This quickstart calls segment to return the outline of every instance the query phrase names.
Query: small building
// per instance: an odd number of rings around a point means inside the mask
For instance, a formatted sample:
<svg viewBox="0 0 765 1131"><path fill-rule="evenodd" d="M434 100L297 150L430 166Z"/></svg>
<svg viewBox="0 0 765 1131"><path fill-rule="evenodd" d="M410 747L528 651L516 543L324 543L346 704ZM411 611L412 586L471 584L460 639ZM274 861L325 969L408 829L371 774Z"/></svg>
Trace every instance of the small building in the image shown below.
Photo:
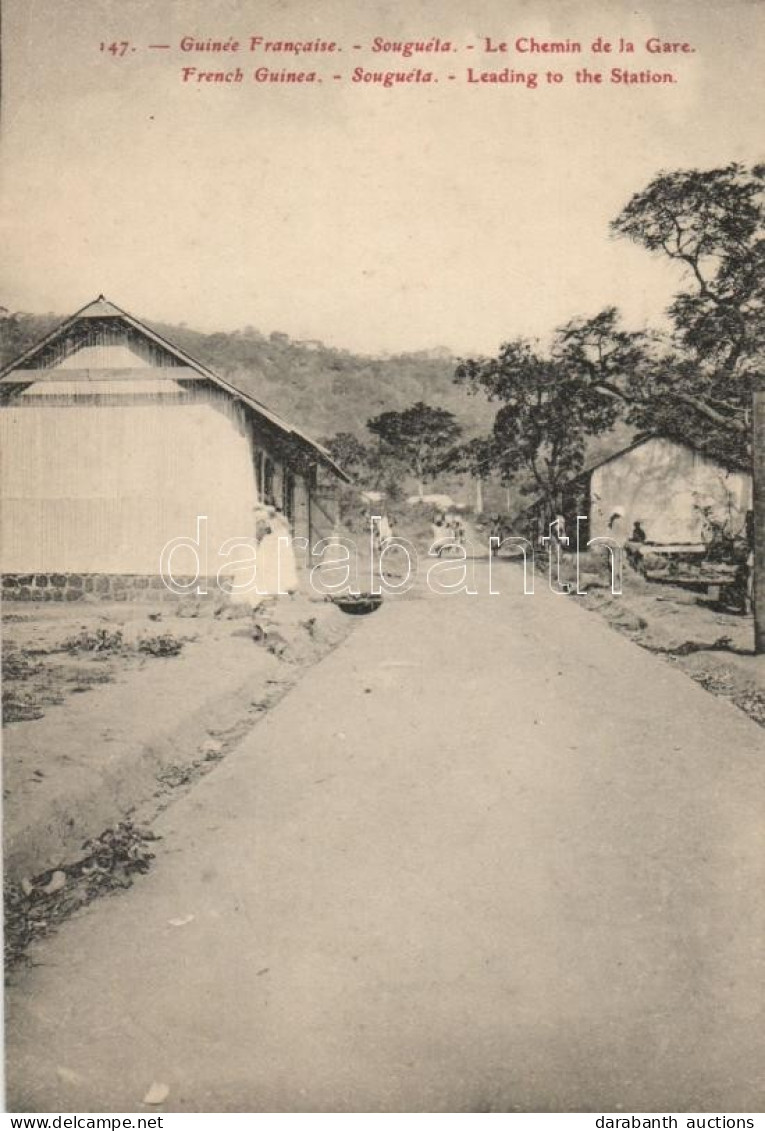
<svg viewBox="0 0 765 1131"><path fill-rule="evenodd" d="M747 513L752 508L752 476L741 467L729 467L698 451L689 443L655 435L638 439L631 445L589 466L567 484L562 497L562 512L571 530L578 514L588 516L580 532L581 541L603 536L621 545L630 538L636 523L640 525L648 542L658 544L696 544L703 541L703 532L708 518L723 525L733 537L745 531Z"/></svg>
<svg viewBox="0 0 765 1131"><path fill-rule="evenodd" d="M159 578L162 549L175 538L196 538L199 516L205 517L205 575L213 580L226 559L220 547L254 537L254 509L262 503L280 506L295 536L306 538L309 546L331 533L336 519L334 485L348 478L321 445L100 295L0 373L1 572L5 575L25 575L32 588L48 588L51 575L82 578L105 577Z"/></svg>
<svg viewBox="0 0 765 1131"><path fill-rule="evenodd" d="M620 545L630 539L636 523L640 524L647 542L662 545L695 545L704 541L703 532L709 516L732 536L743 535L752 505L752 475L742 467L729 467L697 450L689 443L657 435L640 437L630 445L586 467L562 488L560 514L564 517L570 548L574 547L577 516L586 516L579 526L580 547L593 538L606 538ZM524 513L533 534L539 537L549 533L549 524L556 515L540 500Z"/></svg>

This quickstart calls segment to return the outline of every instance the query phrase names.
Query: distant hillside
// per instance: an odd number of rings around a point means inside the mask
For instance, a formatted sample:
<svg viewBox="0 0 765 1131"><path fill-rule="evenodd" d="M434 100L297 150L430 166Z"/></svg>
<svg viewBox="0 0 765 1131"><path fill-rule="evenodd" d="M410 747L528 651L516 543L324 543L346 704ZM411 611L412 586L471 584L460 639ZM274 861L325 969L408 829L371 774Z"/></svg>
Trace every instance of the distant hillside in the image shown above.
<svg viewBox="0 0 765 1131"><path fill-rule="evenodd" d="M223 377L318 439L351 431L366 442L371 439L364 426L368 419L384 411L405 409L420 400L453 412L463 427L465 438L489 432L497 408L480 396L471 396L452 382L457 359L444 349L372 358L329 347L318 341L301 342L277 331L266 336L250 326L240 331L205 334L182 325L147 322L155 331L219 373ZM63 319L57 315L18 315L0 318L0 361L5 365L50 332ZM484 494L486 510L521 510L535 494L534 486L521 474L508 495L498 483L487 483ZM633 432L619 424L610 434L591 440L587 452L587 460L598 459L628 444ZM475 498L469 477L444 475L430 489L445 491L466 502ZM403 484L405 494L415 490L414 481Z"/></svg>
<svg viewBox="0 0 765 1131"><path fill-rule="evenodd" d="M153 328L208 365L245 392L251 394L316 437L345 431L363 435L367 419L384 411L403 409L420 400L453 411L470 435L488 428L494 414L488 406L452 383L457 360L445 351L434 357L432 351L385 357L370 357L328 347L319 342L298 342L279 332L265 336L251 329L229 333L203 334L185 327L154 324Z"/></svg>
<svg viewBox="0 0 765 1131"><path fill-rule="evenodd" d="M366 439L365 420L384 411L403 409L420 400L453 411L469 436L489 429L494 413L483 399L469 396L452 382L456 361L447 350L433 350L383 357L370 357L328 347L320 342L299 342L278 331L266 336L251 327L238 331L206 334L181 325L147 322L157 332L215 370L220 375L316 437L333 435L339 431L353 432ZM5 320L1 357L4 365L47 333L63 319L53 315L23 315Z"/></svg>

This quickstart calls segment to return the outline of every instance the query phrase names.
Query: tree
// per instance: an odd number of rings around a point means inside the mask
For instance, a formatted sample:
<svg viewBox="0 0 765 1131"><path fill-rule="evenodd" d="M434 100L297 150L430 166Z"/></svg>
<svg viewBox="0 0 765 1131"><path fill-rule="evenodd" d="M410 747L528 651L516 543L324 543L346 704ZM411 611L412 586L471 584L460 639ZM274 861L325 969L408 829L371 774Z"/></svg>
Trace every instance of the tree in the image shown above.
<svg viewBox="0 0 765 1131"><path fill-rule="evenodd" d="M18 312L12 312L4 307L0 307L0 367L3 367L16 359L45 335L58 320L50 316L34 316Z"/></svg>
<svg viewBox="0 0 765 1131"><path fill-rule="evenodd" d="M755 389L753 400L753 494L754 566L753 591L755 622L755 654L760 655L765 654L765 382L759 380Z"/></svg>
<svg viewBox="0 0 765 1131"><path fill-rule="evenodd" d="M563 330L556 335L551 353L544 355L534 343L522 338L503 344L496 358L463 360L456 369L455 380L473 393L482 392L492 401L500 402L491 436L473 447L465 446L461 455L468 463L479 457L487 466L498 470L505 483L521 472L531 490L536 490L551 511L560 506L560 495L563 484L582 468L588 437L609 430L619 417L623 402L608 390L597 387L589 371L576 363L572 341Z"/></svg>
<svg viewBox="0 0 765 1131"><path fill-rule="evenodd" d="M590 319L575 319L557 332L553 356L576 370L593 388L621 402L626 421L638 429L685 437L692 428L695 445L728 463L741 463L749 454L752 385L761 369L764 342L765 242L763 235L763 166L748 170L737 164L720 169L663 173L632 198L611 225L612 230L681 266L682 284L668 309L669 327L664 332L638 333L623 329L617 309L610 307Z"/></svg>
<svg viewBox="0 0 765 1131"><path fill-rule="evenodd" d="M613 306L588 319L575 319L556 332L550 359L561 365L576 389L588 385L593 397L612 397L625 421L637 429L687 438L690 429L697 447L728 463L741 463L751 454L751 391L761 368L765 335L765 239L763 235L763 193L765 166L746 168L735 163L720 169L664 172L631 199L611 225L612 231L679 265L683 279L668 311L669 329L649 334L627 331ZM582 432L590 426L584 418Z"/></svg>
<svg viewBox="0 0 765 1131"><path fill-rule="evenodd" d="M757 373L761 371L765 333L765 234L763 230L763 189L765 185L765 166L746 167L734 163L723 168L662 173L632 198L611 225L612 230L681 266L684 281L668 311L672 328L670 351L664 359L664 381L645 393L674 413L687 431L689 418L700 430L710 429L744 455L748 448L752 387Z"/></svg>
<svg viewBox="0 0 765 1131"><path fill-rule="evenodd" d="M669 310L677 355L676 384L667 391L667 401L684 407L695 430L712 432L715 444L724 446L733 457L752 459L754 490L754 574L755 652L765 654L765 388L763 384L763 352L765 345L765 234L763 230L765 167L732 164L720 169L662 174L632 199L612 225L613 230L682 266L686 285L675 297Z"/></svg>
<svg viewBox="0 0 765 1131"><path fill-rule="evenodd" d="M401 496L401 482L408 470L395 453L382 449L380 445L364 444L354 433L340 432L333 437L325 438L322 442L331 455L352 478L357 486L370 490L382 491L390 501Z"/></svg>
<svg viewBox="0 0 765 1131"><path fill-rule="evenodd" d="M371 453L368 447L361 442L356 435L348 432L339 432L335 436L323 439L322 442L334 460L354 479L362 480L369 470Z"/></svg>
<svg viewBox="0 0 765 1131"><path fill-rule="evenodd" d="M453 414L443 409L431 407L421 401L401 412L385 412L367 421L367 429L379 439L381 457L392 457L400 460L404 467L416 477L420 496L424 494L424 482L434 476L441 468L445 454L461 435L462 430Z"/></svg>
<svg viewBox="0 0 765 1131"><path fill-rule="evenodd" d="M498 466L499 458L495 438L491 435L487 437L475 437L450 449L445 455L441 465L441 470L470 475L474 481L476 489L475 511L480 514L483 510L483 486L490 473Z"/></svg>

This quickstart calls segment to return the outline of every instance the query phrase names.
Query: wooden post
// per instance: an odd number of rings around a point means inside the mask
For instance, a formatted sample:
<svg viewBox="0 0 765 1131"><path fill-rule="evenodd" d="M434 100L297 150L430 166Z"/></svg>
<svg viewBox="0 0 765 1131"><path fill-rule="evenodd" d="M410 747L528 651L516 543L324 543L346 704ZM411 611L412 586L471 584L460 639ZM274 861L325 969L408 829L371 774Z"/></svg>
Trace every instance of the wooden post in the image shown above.
<svg viewBox="0 0 765 1131"><path fill-rule="evenodd" d="M761 377L756 385L753 397L752 424L753 502L754 532L754 568L753 591L755 634L755 655L765 655L765 379Z"/></svg>

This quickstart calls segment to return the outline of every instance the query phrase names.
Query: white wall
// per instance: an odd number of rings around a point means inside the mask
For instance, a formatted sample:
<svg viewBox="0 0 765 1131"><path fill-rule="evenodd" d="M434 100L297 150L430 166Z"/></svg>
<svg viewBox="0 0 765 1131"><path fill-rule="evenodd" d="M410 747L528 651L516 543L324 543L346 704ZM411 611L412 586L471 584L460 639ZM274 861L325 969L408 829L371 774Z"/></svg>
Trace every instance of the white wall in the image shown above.
<svg viewBox="0 0 765 1131"><path fill-rule="evenodd" d="M234 405L214 397L197 403L93 404L44 405L32 399L0 408L0 489L2 493L0 568L6 572L67 572L158 573L161 549L171 538L195 533L197 515L207 515L212 559L210 573L220 565L214 555L225 538L253 536L252 508L257 501L250 443ZM179 552L173 566L184 573L184 559Z"/></svg>
<svg viewBox="0 0 765 1131"><path fill-rule="evenodd" d="M730 517L736 530L743 529L747 509L751 509L751 477L741 472L730 472L686 447L661 438L655 438L597 468L591 475L590 537L603 536L624 540L630 536L635 520L642 523L649 541L664 543L694 543L700 541L702 520L698 507L712 504L718 518ZM609 519L619 510L624 516L609 527Z"/></svg>

